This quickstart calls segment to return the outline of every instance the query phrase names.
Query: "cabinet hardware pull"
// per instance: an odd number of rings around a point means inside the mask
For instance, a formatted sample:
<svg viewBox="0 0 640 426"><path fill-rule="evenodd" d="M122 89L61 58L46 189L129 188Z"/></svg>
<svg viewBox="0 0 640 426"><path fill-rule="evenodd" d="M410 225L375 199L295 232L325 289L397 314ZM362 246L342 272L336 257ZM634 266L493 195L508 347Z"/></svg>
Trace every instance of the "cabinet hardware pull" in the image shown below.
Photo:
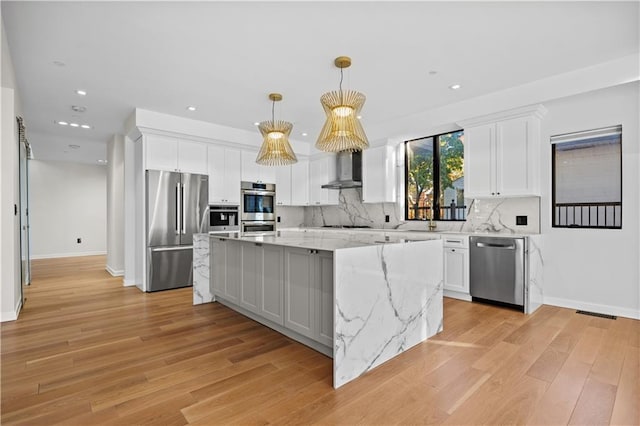
<svg viewBox="0 0 640 426"><path fill-rule="evenodd" d="M255 243L255 246L261 247L262 245L262 243Z"/></svg>

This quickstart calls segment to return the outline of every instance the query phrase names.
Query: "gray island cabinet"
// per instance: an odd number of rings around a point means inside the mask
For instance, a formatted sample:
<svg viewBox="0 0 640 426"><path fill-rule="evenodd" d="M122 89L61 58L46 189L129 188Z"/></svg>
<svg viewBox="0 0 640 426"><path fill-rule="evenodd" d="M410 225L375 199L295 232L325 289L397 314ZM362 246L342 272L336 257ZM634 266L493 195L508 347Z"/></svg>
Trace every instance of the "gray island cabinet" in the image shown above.
<svg viewBox="0 0 640 426"><path fill-rule="evenodd" d="M209 266L209 289L198 289L198 299L203 303L216 301L332 358L334 366L333 384L336 389L442 330L443 260L442 242L438 239L412 240L372 234L344 234L304 231L283 231L271 236L242 236L236 233L209 235L209 262L202 262L202 267Z"/></svg>

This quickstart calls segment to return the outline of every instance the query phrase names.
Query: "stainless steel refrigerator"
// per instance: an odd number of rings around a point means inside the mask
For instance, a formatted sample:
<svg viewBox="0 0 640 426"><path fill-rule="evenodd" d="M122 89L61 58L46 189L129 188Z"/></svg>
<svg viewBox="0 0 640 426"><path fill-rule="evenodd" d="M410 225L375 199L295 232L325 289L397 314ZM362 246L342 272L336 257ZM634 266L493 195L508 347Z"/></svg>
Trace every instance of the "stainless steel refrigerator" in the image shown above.
<svg viewBox="0 0 640 426"><path fill-rule="evenodd" d="M146 176L147 201L146 205L147 219L147 288L150 292L181 287L191 286L193 282L193 233L208 232L208 176L195 174L148 170Z"/></svg>

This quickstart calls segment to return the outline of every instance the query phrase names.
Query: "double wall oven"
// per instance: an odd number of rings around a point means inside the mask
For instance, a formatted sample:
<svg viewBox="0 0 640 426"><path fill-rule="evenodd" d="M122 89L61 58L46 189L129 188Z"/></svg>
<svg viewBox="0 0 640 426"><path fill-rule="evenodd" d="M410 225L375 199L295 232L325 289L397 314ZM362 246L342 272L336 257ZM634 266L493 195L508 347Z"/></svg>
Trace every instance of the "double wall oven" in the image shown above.
<svg viewBox="0 0 640 426"><path fill-rule="evenodd" d="M276 185L274 184L255 182L249 182L243 181L241 184L241 196L240 215L241 219L240 230L244 235L262 235L275 233L276 225L275 226L276 218L275 210L276 200Z"/></svg>

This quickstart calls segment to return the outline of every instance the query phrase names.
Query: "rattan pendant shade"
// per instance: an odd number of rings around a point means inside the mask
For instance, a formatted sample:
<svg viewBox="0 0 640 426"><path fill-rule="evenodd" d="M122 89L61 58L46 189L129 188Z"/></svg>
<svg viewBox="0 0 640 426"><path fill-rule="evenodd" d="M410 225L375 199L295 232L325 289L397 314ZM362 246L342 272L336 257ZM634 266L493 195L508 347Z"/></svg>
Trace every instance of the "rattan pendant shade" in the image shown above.
<svg viewBox="0 0 640 426"><path fill-rule="evenodd" d="M359 92L350 90L342 90L342 69L350 66L351 60L347 57L338 57L334 62L337 67L341 69L340 90L328 92L322 95L320 100L327 117L326 121L316 142L316 146L319 150L331 152L350 151L359 151L368 148L369 142L358 117L366 99L365 95Z"/></svg>
<svg viewBox="0 0 640 426"><path fill-rule="evenodd" d="M282 100L282 95L275 93L271 93L268 98L273 101L272 110L272 120L260 122L258 126L259 130L263 137L263 142L255 162L262 165L277 166L289 165L297 162L297 157L293 151L288 139L293 127L292 123L274 119L274 108L275 102Z"/></svg>

